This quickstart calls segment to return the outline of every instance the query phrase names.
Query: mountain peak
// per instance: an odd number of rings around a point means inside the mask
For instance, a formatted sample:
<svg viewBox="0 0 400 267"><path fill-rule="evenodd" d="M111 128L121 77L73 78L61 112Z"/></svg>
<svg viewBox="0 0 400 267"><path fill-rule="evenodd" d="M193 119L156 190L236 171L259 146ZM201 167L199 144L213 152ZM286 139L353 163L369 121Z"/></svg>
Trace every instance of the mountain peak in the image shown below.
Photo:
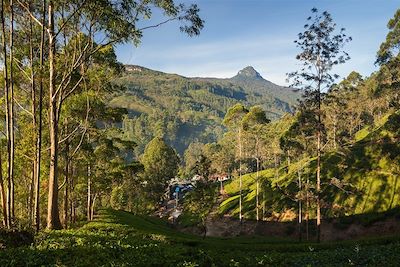
<svg viewBox="0 0 400 267"><path fill-rule="evenodd" d="M247 78L256 79L263 79L263 77L251 66L247 66L238 72L238 73L235 77Z"/></svg>

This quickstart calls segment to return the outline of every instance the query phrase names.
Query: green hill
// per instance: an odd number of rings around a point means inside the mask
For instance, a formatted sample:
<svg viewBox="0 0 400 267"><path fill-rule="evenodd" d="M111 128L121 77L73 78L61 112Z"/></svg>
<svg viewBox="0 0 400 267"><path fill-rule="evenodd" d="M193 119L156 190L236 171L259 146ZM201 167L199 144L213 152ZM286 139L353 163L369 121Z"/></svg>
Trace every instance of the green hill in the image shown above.
<svg viewBox="0 0 400 267"><path fill-rule="evenodd" d="M260 105L265 109L270 119L277 119L287 112L291 112L300 94L294 90L276 85L262 78L251 66L242 70L234 77L230 79L200 78L189 78L173 74L164 73L137 66L126 66L126 72L114 82L126 88L125 92L116 94L110 103L111 106L125 108L130 112L123 122L123 128L127 138L135 140L138 144L138 152L142 152L146 143L156 135L162 135L181 155L189 144L196 141L206 143L216 141L224 131L221 122L224 115L229 107L239 102L247 106Z"/></svg>
<svg viewBox="0 0 400 267"><path fill-rule="evenodd" d="M356 134L357 141L353 144L324 155L322 159L322 181L323 185L322 198L326 205L325 216L331 217L347 215L378 212L387 211L400 205L400 199L398 193L400 189L399 177L400 173L400 145L399 141L400 131L400 111L386 116L373 127L364 128ZM297 203L289 197L290 193L293 198L297 191L298 170L302 171L302 181L309 179L311 185L315 182L315 158L306 158L291 165L288 171L286 166L281 166L278 170L268 169L261 172L266 207L271 211L281 213L289 209L297 209ZM255 173L243 176L244 200L244 206L245 218L255 218ZM230 197L220 204L220 214L238 215L238 204L239 180L235 179L224 187Z"/></svg>

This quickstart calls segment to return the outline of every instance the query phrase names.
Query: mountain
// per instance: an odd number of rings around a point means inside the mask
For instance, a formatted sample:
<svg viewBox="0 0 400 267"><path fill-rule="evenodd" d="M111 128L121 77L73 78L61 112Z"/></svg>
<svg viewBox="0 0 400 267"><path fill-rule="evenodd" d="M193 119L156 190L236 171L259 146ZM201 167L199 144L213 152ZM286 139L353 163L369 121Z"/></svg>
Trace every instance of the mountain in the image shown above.
<svg viewBox="0 0 400 267"><path fill-rule="evenodd" d="M274 119L280 118L284 113L293 111L293 106L296 105L298 99L301 95L299 91L295 89L277 85L265 79L251 66L247 66L238 72L234 77L226 79L208 78L197 78L198 81L204 81L217 84L222 83L229 83L240 88L245 92L247 99L251 105L261 105L269 114L269 118Z"/></svg>
<svg viewBox="0 0 400 267"><path fill-rule="evenodd" d="M300 95L298 91L291 88L279 86L269 81L264 79L253 67L249 66L238 72L238 74L230 79L232 82L246 89L249 93L258 94L269 94L276 99L277 103L284 102L290 105L287 108L291 109L291 105L296 102Z"/></svg>
<svg viewBox="0 0 400 267"><path fill-rule="evenodd" d="M243 69L239 71L237 75L232 78L232 79L243 80L264 80L262 76L251 66L248 66Z"/></svg>
<svg viewBox="0 0 400 267"><path fill-rule="evenodd" d="M212 78L190 78L174 74L164 73L139 66L127 65L125 73L114 82L118 85L127 89L122 93L116 93L110 103L111 106L124 108L128 109L128 115L125 119L122 126L128 139L132 139L138 143L137 153L139 154L143 151L145 144L155 136L160 135L176 149L181 155L191 142L213 142L224 133L224 129L221 125L222 120L228 108L236 103L240 102L247 106L261 105L271 120L277 119L288 112L292 112L300 93L295 90L277 85L265 79L252 67L247 67L239 71L237 75L231 78L224 79Z"/></svg>

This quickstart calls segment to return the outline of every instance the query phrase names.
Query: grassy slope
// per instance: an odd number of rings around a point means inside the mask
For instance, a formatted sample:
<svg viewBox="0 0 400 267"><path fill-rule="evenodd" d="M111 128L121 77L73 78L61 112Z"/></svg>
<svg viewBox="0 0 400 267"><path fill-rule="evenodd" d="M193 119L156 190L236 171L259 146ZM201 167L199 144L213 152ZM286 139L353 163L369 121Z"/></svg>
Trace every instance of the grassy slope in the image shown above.
<svg viewBox="0 0 400 267"><path fill-rule="evenodd" d="M122 211L104 210L94 221L77 230L68 230L45 232L38 236L35 244L30 247L0 250L0 266L334 266L339 266L351 264L377 266L377 265L388 266L400 262L400 244L398 238L367 240L352 242L318 244L300 244L293 242L273 240L262 238L238 238L232 239L210 238L203 239L198 237L176 232L161 221L150 218L136 216Z"/></svg>
<svg viewBox="0 0 400 267"><path fill-rule="evenodd" d="M352 193L348 194L332 185L326 187L323 192L325 199L338 205L338 209L335 214L347 215L385 211L400 205L400 198L398 192L400 192L400 145L399 141L400 131L400 111L384 118L373 129L365 128L356 134L357 141L354 145L343 148L339 151L327 154L323 157L322 168L322 175L323 183L328 183L333 176L344 182L347 188L351 188ZM307 174L311 182L315 179L315 159L309 158L292 164L288 174L283 166L279 171L279 177L275 178L273 169L262 171L260 175L264 181L268 180L272 185L272 190L266 192L267 205L276 202L282 201L282 195L275 185L279 184L280 188L296 191L294 180L297 180L298 169L302 170L304 181ZM255 174L243 175L244 201L244 208L245 216L253 218L255 205ZM239 212L238 207L239 178L228 183L225 188L230 197L221 204L219 213L235 215ZM277 213L284 205L290 207L292 201L286 199L286 204L277 207Z"/></svg>

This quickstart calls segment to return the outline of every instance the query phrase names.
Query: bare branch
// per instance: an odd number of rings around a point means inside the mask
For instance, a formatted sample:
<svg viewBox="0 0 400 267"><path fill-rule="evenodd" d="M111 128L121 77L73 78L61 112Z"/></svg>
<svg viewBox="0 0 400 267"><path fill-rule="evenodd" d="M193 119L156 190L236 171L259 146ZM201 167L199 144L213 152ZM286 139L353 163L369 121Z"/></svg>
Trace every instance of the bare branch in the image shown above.
<svg viewBox="0 0 400 267"><path fill-rule="evenodd" d="M18 101L14 98L15 103L24 111L30 115L30 116L34 117L34 115L32 114L33 113L23 107Z"/></svg>
<svg viewBox="0 0 400 267"><path fill-rule="evenodd" d="M177 20L179 18L177 17L173 17L175 18L171 18L157 24L144 27L139 29L139 31L141 31L152 28L156 28L171 21Z"/></svg>

